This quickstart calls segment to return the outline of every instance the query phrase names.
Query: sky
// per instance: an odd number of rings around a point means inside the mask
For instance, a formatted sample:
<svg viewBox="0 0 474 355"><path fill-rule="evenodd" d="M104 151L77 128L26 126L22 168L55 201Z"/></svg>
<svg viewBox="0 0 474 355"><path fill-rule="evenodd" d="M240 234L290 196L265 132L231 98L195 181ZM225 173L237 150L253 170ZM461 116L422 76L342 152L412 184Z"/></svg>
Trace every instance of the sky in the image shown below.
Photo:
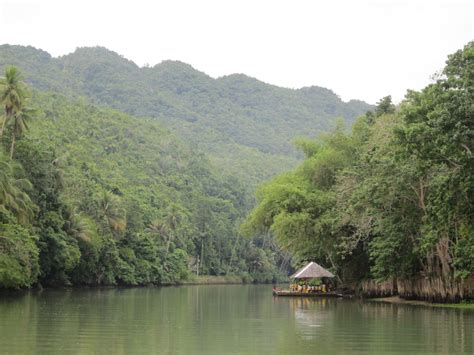
<svg viewBox="0 0 474 355"><path fill-rule="evenodd" d="M474 37L473 22L474 2L465 0L294 0L290 1L270 0L193 0L154 1L54 0L0 0L0 43L30 45L44 50L55 56L67 54L79 47L100 45L116 52L140 65L153 65L168 59L183 61L213 77L242 73L274 85L293 88L315 85L331 89L344 100L358 99L375 104L382 96L391 95L396 103L403 99L407 89L419 90L432 81L432 75L443 68L447 55L461 48Z"/></svg>

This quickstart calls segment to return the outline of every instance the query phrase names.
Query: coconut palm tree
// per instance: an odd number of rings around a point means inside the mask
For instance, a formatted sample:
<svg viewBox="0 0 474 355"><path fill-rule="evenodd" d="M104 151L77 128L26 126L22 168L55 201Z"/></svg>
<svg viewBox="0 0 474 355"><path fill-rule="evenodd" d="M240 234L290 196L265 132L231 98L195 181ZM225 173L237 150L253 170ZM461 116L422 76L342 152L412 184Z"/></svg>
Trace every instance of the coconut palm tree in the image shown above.
<svg viewBox="0 0 474 355"><path fill-rule="evenodd" d="M163 222L161 219L157 218L152 221L145 230L145 231L149 233L153 236L162 236L167 234L167 227Z"/></svg>
<svg viewBox="0 0 474 355"><path fill-rule="evenodd" d="M121 202L119 197L109 191L104 190L99 199L99 213L101 218L105 221L107 225L113 233L119 233L124 231L126 227L126 211L121 206Z"/></svg>
<svg viewBox="0 0 474 355"><path fill-rule="evenodd" d="M19 167L16 163L7 161L5 157L0 152L0 210L11 212L17 218L20 223L27 224L34 215L36 207L30 198L26 191L32 188L31 184L28 180L16 178Z"/></svg>
<svg viewBox="0 0 474 355"><path fill-rule="evenodd" d="M166 210L164 214L161 218L157 218L150 223L146 229L147 232L154 236L159 236L165 240L166 246L165 253L165 257L168 255L171 243L174 239L176 230L184 217L184 213L182 209L176 204L171 204Z"/></svg>
<svg viewBox="0 0 474 355"><path fill-rule="evenodd" d="M16 67L8 67L5 71L5 77L0 79L0 102L4 107L4 115L2 119L0 131L0 140L3 135L5 127L24 104L26 96L26 90L24 85L21 81L21 77Z"/></svg>
<svg viewBox="0 0 474 355"><path fill-rule="evenodd" d="M79 213L75 207L69 207L67 213L68 211L68 216L67 220L64 225L66 232L77 239L89 243L92 241L92 236L95 234L88 219L80 213Z"/></svg>
<svg viewBox="0 0 474 355"><path fill-rule="evenodd" d="M166 242L167 248L168 250L169 246L170 236L170 232L168 227L164 220L159 218L156 218L151 222L145 230L147 232L153 237L156 239L161 238ZM167 249L166 253L167 255L168 251Z"/></svg>

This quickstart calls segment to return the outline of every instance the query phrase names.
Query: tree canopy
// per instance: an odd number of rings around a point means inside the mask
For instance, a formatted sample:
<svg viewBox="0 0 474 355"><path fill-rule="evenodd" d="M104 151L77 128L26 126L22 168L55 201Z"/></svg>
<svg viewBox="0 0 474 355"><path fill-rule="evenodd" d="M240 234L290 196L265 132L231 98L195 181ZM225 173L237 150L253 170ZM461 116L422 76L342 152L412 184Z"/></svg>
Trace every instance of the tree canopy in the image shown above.
<svg viewBox="0 0 474 355"><path fill-rule="evenodd" d="M259 237L248 239L238 238L237 225L250 205L246 193L238 180L221 175L202 154L193 151L153 119L133 117L114 110L94 106L85 100L70 99L63 95L32 90L29 100L24 99L13 117L6 125L0 152L0 287L24 287L40 283L44 285L91 285L116 284L135 285L172 283L187 278L191 272L210 275L236 274L248 280L272 281L282 276L277 266L280 253L274 245L263 245ZM17 129L24 119L21 107L33 107L28 133ZM16 139L14 159L9 159L5 153Z"/></svg>
<svg viewBox="0 0 474 355"><path fill-rule="evenodd" d="M248 234L271 231L280 243L300 260L321 260L329 265L348 282L368 278L383 280L391 278L409 278L419 275L427 277L440 277L448 287L453 280L465 277L474 272L474 155L474 81L474 43L470 42L462 49L449 56L445 68L436 81L419 92L410 91L397 111L388 96L380 100L374 113L368 112L356 121L350 133L338 128L314 141L299 141L298 145L307 157L299 167L274 179L261 187L257 193L257 205L249 215L241 228Z"/></svg>
<svg viewBox="0 0 474 355"><path fill-rule="evenodd" d="M343 117L349 126L355 118L373 107L363 102L355 100L344 102L332 91L321 87L310 87L294 90L272 86L242 74L236 74L214 79L184 63L176 61L165 61L153 67L140 68L134 63L103 47L81 48L66 56L53 58L46 52L29 47L2 45L0 49L0 68L7 65L14 65L21 68L27 81L37 89L59 92L76 97L87 97L93 104L111 107L135 116L155 118L194 149L202 152L225 174L239 177L252 193L255 186L278 173L293 168L301 157L290 143L297 136L311 137L330 128L335 117Z"/></svg>

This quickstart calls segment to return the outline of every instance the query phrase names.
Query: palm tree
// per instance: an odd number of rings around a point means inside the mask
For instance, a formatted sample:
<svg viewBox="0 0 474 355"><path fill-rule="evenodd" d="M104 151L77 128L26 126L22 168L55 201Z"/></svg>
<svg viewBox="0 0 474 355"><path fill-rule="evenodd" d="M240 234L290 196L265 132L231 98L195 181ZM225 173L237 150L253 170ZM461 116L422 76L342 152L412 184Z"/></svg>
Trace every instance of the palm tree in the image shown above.
<svg viewBox="0 0 474 355"><path fill-rule="evenodd" d="M105 221L107 225L113 233L119 233L124 231L126 227L126 211L121 207L121 203L120 198L116 195L108 191L104 190L99 200L99 209L100 217Z"/></svg>
<svg viewBox="0 0 474 355"><path fill-rule="evenodd" d="M165 213L162 218L157 218L150 223L146 229L147 232L154 236L160 236L166 241L165 257L167 256L170 248L171 242L173 241L175 232L183 218L184 214L182 209L176 204L172 204L167 208Z"/></svg>
<svg viewBox="0 0 474 355"><path fill-rule="evenodd" d="M0 79L0 102L4 107L5 114L2 120L0 132L0 140L3 135L5 127L13 117L20 109L24 105L24 101L26 97L26 91L22 82L21 81L21 77L16 67L8 67L5 71L5 77Z"/></svg>
<svg viewBox="0 0 474 355"><path fill-rule="evenodd" d="M172 204L167 208L165 217L164 218L164 223L168 232L168 237L166 249L166 256L168 253L169 249L172 239L174 239L174 233L179 225L183 218L183 212L181 208L176 204Z"/></svg>
<svg viewBox="0 0 474 355"><path fill-rule="evenodd" d="M159 218L156 218L151 222L145 230L147 232L152 236L155 238L160 237L162 238L166 241L167 247L166 255L168 252L170 237L170 232L168 227L164 220Z"/></svg>
<svg viewBox="0 0 474 355"><path fill-rule="evenodd" d="M13 159L14 151L15 147L16 139L21 137L28 129L28 123L31 119L32 113L33 115L34 110L28 109L20 106L19 110L15 112L11 119L13 128L12 131L12 137L10 153L10 159Z"/></svg>
<svg viewBox="0 0 474 355"><path fill-rule="evenodd" d="M157 218L152 221L145 230L145 231L149 233L153 236L159 236L166 235L167 233L167 228L166 226L161 219Z"/></svg>
<svg viewBox="0 0 474 355"><path fill-rule="evenodd" d="M0 153L0 210L11 212L17 218L20 223L27 224L34 214L36 207L30 198L26 191L32 188L31 183L26 179L20 179L16 178L19 167L17 164L6 161L4 156Z"/></svg>
<svg viewBox="0 0 474 355"><path fill-rule="evenodd" d="M64 225L67 233L72 236L79 240L89 243L92 241L92 237L94 233L93 229L92 229L88 219L78 212L75 207L69 207L68 210L68 216L67 220Z"/></svg>

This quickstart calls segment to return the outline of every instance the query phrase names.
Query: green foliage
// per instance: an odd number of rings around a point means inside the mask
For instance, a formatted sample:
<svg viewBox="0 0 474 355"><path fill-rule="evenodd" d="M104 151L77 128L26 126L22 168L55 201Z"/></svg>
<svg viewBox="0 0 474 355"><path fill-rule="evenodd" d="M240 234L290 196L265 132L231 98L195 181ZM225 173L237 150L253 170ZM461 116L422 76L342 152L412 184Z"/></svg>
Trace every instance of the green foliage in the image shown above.
<svg viewBox="0 0 474 355"><path fill-rule="evenodd" d="M15 219L10 213L0 212L0 288L12 288L29 287L35 283L37 279L39 271L38 255L39 253L36 244L36 238L33 233L26 228L18 224Z"/></svg>
<svg viewBox="0 0 474 355"><path fill-rule="evenodd" d="M378 102L377 103L375 111L375 116L379 117L384 114L391 114L395 113L395 107L392 102L391 96L390 95L383 98Z"/></svg>
<svg viewBox="0 0 474 355"><path fill-rule="evenodd" d="M35 207L28 194L32 187L29 181L21 177L22 173L21 166L15 162L9 161L0 149L0 212L12 212L20 223L28 223L34 213Z"/></svg>
<svg viewBox="0 0 474 355"><path fill-rule="evenodd" d="M474 43L470 42L463 49L450 56L441 78L420 92L409 92L397 113L388 95L379 102L374 114L370 112L356 120L351 134L345 134L340 128L314 142L301 141L297 144L305 151L306 159L295 171L279 176L256 192L258 204L247 218L241 229L248 234L271 230L281 245L296 255L297 259L316 259L331 266L346 282L371 277L382 280L394 277L407 278L418 275L441 277L448 286L454 278L465 277L474 272L474 223L473 207L474 203L474 111Z"/></svg>
<svg viewBox="0 0 474 355"><path fill-rule="evenodd" d="M4 115L2 115L0 139L3 135L5 128L15 116L23 108L26 95L26 91L24 85L21 81L21 78L16 67L7 67L5 70L5 77L0 80L0 101L3 105L4 111Z"/></svg>
<svg viewBox="0 0 474 355"><path fill-rule="evenodd" d="M64 93L70 96L84 96L96 104L108 106L136 116L152 117L160 121L195 149L202 151L226 174L239 177L249 189L253 189L256 184L296 165L299 157L290 142L296 136L314 137L318 133L329 128L332 118L342 116L349 125L359 115L372 107L361 101L344 102L332 91L317 86L295 90L272 86L241 74L214 79L184 63L173 61L165 61L153 67L140 68L132 62L104 48L79 48L74 53L58 58L53 58L46 52L29 47L2 45L0 49L0 66L15 65L21 68L29 82L35 88Z"/></svg>
<svg viewBox="0 0 474 355"><path fill-rule="evenodd" d="M135 118L110 109L100 109L82 100L70 100L63 96L33 91L30 102L38 108L27 135L18 135L14 159L10 161L0 149L1 212L16 215L17 222L7 222L8 228L26 228L34 242L18 249L23 252L32 244L36 256L35 265L23 270L9 253L2 258L5 274L15 278L0 282L0 287L27 287L39 282L44 285L90 285L113 284L136 285L174 283L188 277L191 272L214 275L256 273L262 269L252 267L253 260L246 255L246 241L239 239L236 227L249 205L242 185L234 178L223 178L202 155L191 150L152 119ZM280 275L271 257L264 268L268 273ZM13 132L8 130L4 145L8 148ZM29 270L30 279L22 275ZM8 241L14 240L8 233Z"/></svg>

